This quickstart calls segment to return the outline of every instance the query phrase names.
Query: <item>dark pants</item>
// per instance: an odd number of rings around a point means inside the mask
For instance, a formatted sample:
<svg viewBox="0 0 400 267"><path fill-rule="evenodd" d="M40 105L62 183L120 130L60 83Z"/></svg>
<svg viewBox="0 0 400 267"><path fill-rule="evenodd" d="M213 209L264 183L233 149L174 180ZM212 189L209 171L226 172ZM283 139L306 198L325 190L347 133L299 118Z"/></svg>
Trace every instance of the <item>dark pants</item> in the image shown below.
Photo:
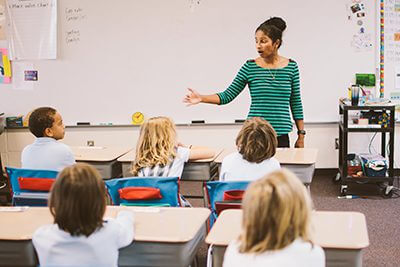
<svg viewBox="0 0 400 267"><path fill-rule="evenodd" d="M290 147L290 144L289 135L288 134L284 135L278 136L278 147Z"/></svg>

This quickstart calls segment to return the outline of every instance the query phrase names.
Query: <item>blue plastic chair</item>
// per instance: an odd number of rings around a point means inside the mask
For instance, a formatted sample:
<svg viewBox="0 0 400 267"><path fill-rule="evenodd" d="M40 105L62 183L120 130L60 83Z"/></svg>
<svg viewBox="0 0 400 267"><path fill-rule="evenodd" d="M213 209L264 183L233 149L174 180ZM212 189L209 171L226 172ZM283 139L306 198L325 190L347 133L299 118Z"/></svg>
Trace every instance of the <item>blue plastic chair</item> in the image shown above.
<svg viewBox="0 0 400 267"><path fill-rule="evenodd" d="M179 177L128 177L124 178L113 179L105 181L106 187L114 205L145 206L161 206L180 207L181 205L179 195ZM142 199L138 200L126 199L121 198L119 190L128 187L140 187L155 188L160 190L161 198L159 199Z"/></svg>
<svg viewBox="0 0 400 267"><path fill-rule="evenodd" d="M219 201L223 201L223 197L225 192L232 190L246 190L248 186L250 183L250 181L210 181L205 183L205 189L207 197L208 205L211 211L210 222L210 229L217 218L217 216L218 216L215 203Z"/></svg>
<svg viewBox="0 0 400 267"><path fill-rule="evenodd" d="M49 192L47 190L43 191L22 189L21 190L20 185L19 178L28 178L55 179L59 173L57 171L47 170L22 169L18 168L15 168L5 167L11 189L12 191L12 205L17 206L47 206L47 201L49 196Z"/></svg>

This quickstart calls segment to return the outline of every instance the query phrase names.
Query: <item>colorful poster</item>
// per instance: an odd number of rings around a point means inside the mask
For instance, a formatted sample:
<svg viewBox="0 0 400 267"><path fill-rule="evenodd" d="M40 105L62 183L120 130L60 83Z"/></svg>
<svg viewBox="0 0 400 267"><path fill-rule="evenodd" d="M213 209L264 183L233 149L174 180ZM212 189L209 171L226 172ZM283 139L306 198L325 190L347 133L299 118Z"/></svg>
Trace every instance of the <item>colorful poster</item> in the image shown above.
<svg viewBox="0 0 400 267"><path fill-rule="evenodd" d="M4 48L0 48L0 83L10 83L11 81L11 65L8 56L8 50Z"/></svg>

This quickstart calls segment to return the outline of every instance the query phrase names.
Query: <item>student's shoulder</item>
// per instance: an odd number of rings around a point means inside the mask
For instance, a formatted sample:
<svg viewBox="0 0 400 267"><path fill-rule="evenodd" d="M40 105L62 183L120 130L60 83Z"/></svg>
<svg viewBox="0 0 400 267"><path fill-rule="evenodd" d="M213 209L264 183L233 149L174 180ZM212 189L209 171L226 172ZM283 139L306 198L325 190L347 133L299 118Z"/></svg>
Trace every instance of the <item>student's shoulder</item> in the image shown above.
<svg viewBox="0 0 400 267"><path fill-rule="evenodd" d="M243 161L243 159L242 155L238 152L237 151L229 154L224 157L222 163L227 164L236 164Z"/></svg>
<svg viewBox="0 0 400 267"><path fill-rule="evenodd" d="M233 152L225 156L223 160L231 160L238 159L242 159L242 155L238 152L236 151L234 152Z"/></svg>
<svg viewBox="0 0 400 267"><path fill-rule="evenodd" d="M181 146L178 146L176 152L177 150L177 156L181 159L185 159L185 160L189 158L190 152L190 148Z"/></svg>
<svg viewBox="0 0 400 267"><path fill-rule="evenodd" d="M33 241L42 239L43 238L47 239L48 238L52 235L59 231L57 225L53 224L47 224L39 227L34 233L32 237L32 239Z"/></svg>
<svg viewBox="0 0 400 267"><path fill-rule="evenodd" d="M61 151L71 153L72 155L72 151L71 148L67 145L59 141L56 141L54 144L55 147Z"/></svg>

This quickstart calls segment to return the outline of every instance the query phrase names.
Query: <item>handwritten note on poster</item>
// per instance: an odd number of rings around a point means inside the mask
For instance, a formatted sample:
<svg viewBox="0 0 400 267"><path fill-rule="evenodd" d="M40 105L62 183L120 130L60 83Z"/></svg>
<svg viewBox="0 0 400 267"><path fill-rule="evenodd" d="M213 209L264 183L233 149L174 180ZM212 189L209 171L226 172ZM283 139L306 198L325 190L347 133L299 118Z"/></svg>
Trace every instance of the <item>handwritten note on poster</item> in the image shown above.
<svg viewBox="0 0 400 267"><path fill-rule="evenodd" d="M65 18L67 29L66 27L65 36L65 41L67 45L78 44L81 40L81 31L79 26L81 21L85 20L87 16L86 17L85 11L83 8L75 6L76 7L67 7L65 10Z"/></svg>
<svg viewBox="0 0 400 267"><path fill-rule="evenodd" d="M7 12L10 30L10 49L11 59L16 60L49 59L55 59L57 54L57 0L7 0Z"/></svg>

